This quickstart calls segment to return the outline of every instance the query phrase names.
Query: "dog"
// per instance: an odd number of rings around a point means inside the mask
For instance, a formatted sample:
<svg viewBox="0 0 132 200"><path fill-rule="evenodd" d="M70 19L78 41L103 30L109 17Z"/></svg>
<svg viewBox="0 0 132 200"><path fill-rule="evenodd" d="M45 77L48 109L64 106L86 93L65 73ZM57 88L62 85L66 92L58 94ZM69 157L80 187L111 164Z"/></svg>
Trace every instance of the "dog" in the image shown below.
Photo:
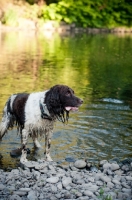
<svg viewBox="0 0 132 200"><path fill-rule="evenodd" d="M45 155L47 161L52 161L50 154L51 140L53 133L54 124L57 119L63 123L68 122L69 116L69 111L77 111L79 107L83 102L83 100L79 98L74 95L74 91L69 87L65 85L56 85L47 90L42 92L30 93L31 94L25 93L20 93L11 95L7 101L4 108L2 120L0 126L0 140L4 136L7 131L17 125L17 129L21 136L21 155L20 162L26 162L27 151L26 147L27 145L28 137L31 136L33 140L34 146L38 148L42 147L38 141L38 136L45 135Z"/></svg>

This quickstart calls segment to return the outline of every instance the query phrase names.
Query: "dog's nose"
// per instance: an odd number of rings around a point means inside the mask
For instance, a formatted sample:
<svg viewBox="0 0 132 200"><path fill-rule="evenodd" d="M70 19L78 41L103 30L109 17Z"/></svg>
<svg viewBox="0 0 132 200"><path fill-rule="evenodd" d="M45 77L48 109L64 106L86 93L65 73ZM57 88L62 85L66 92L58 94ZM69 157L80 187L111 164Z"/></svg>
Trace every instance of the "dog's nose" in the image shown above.
<svg viewBox="0 0 132 200"><path fill-rule="evenodd" d="M83 100L81 98L80 101L81 105L83 102Z"/></svg>

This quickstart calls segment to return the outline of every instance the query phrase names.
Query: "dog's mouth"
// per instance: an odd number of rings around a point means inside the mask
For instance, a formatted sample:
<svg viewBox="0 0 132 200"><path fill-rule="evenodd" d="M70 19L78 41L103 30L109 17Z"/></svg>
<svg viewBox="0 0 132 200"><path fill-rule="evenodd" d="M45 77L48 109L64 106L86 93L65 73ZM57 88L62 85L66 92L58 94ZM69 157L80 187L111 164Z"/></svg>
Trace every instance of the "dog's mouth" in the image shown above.
<svg viewBox="0 0 132 200"><path fill-rule="evenodd" d="M72 107L69 106L65 107L65 110L68 111L78 111L79 108L77 107Z"/></svg>

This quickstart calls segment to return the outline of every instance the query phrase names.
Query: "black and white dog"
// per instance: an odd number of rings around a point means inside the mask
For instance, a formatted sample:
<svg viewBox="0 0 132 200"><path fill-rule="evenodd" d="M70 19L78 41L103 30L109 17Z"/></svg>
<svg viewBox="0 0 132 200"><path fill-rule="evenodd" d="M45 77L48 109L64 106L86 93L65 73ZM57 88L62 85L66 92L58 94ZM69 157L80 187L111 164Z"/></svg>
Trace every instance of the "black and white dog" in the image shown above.
<svg viewBox="0 0 132 200"><path fill-rule="evenodd" d="M32 137L35 147L39 148L41 146L37 139L39 135L45 134L45 148L46 160L51 161L50 152L51 139L53 132L53 128L55 120L57 119L64 123L68 121L69 115L69 111L74 111L78 110L78 107L84 102L80 98L76 97L73 90L67 86L63 85L56 85L46 91L28 94L24 93L15 94L11 95L6 104L4 108L3 114L2 121L0 125L0 140L9 129L9 128L13 128L16 124L19 133L21 134L21 142L22 146L21 147L22 153L21 157L20 162L27 161L26 156L26 148L28 136Z"/></svg>

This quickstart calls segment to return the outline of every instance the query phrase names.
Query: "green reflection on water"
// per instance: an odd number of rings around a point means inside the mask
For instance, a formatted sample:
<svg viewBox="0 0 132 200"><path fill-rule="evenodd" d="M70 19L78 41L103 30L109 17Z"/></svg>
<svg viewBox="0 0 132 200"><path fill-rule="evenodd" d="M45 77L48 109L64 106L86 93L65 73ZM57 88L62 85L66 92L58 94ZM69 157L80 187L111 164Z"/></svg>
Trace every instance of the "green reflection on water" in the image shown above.
<svg viewBox="0 0 132 200"><path fill-rule="evenodd" d="M55 34L50 37L47 37L43 35L16 33L1 33L0 58L0 93L2 97L0 101L1 109L7 96L13 93L25 91L27 92L43 90L48 88L55 84L61 83L69 85L75 89L78 93L86 98L100 98L104 97L131 99L132 77L132 66L131 62L132 58L132 37L128 36L124 37L120 37L115 35L81 35L75 37L71 36L67 37L60 37L59 35Z"/></svg>

